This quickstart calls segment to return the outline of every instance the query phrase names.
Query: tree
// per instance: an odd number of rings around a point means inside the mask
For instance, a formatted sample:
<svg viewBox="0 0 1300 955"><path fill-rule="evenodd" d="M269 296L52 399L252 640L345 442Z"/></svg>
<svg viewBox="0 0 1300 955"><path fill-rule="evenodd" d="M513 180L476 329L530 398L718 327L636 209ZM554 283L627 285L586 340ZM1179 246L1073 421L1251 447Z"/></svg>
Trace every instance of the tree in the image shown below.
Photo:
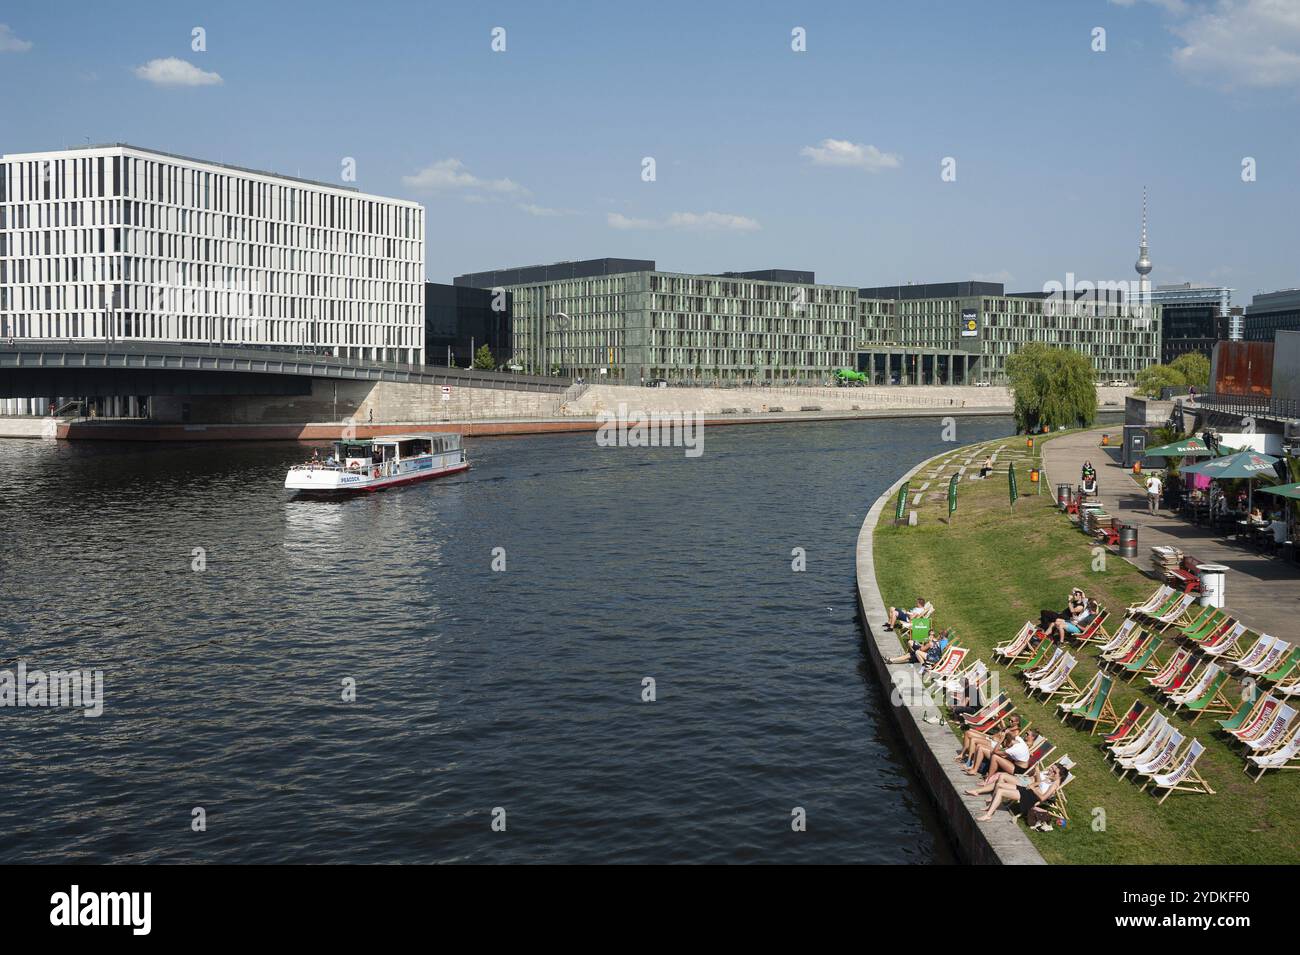
<svg viewBox="0 0 1300 955"><path fill-rule="evenodd" d="M1041 430L1044 425L1054 429L1059 426L1089 426L1095 421L1097 409L1095 370L1090 359L1085 354L1065 349L1053 348L1041 342L1030 342L1006 360L1006 370L1014 396L1014 412L1019 430L1031 432Z"/></svg>
<svg viewBox="0 0 1300 955"><path fill-rule="evenodd" d="M1164 387L1178 388L1185 387L1186 380L1181 372L1174 367L1158 364L1153 364L1139 372L1135 380L1135 390L1138 394L1151 398L1160 398Z"/></svg>
<svg viewBox="0 0 1300 955"><path fill-rule="evenodd" d="M492 370L497 366L488 345L484 344L478 348L473 359L472 366L474 369L487 370Z"/></svg>
<svg viewBox="0 0 1300 955"><path fill-rule="evenodd" d="M1210 360L1200 352L1188 352L1180 356L1170 363L1170 368L1178 372L1183 377L1185 386L1194 387L1203 394L1208 388L1210 376Z"/></svg>

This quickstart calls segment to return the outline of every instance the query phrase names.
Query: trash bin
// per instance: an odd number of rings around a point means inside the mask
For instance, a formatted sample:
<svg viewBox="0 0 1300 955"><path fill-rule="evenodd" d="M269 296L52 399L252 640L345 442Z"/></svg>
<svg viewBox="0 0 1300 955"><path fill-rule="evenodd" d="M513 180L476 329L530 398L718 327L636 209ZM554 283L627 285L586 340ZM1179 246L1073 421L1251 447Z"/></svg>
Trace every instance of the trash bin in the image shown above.
<svg viewBox="0 0 1300 955"><path fill-rule="evenodd" d="M1059 508L1063 511L1067 509L1070 498L1071 489L1071 485L1067 483L1061 483L1057 485L1057 501Z"/></svg>
<svg viewBox="0 0 1300 955"><path fill-rule="evenodd" d="M1212 606L1221 610L1225 605L1226 572L1228 568L1223 565L1202 563L1197 566L1202 594L1200 600L1201 606Z"/></svg>
<svg viewBox="0 0 1300 955"><path fill-rule="evenodd" d="M1122 525L1119 530L1119 552L1122 557L1131 558L1136 558L1137 554L1137 528L1132 525Z"/></svg>

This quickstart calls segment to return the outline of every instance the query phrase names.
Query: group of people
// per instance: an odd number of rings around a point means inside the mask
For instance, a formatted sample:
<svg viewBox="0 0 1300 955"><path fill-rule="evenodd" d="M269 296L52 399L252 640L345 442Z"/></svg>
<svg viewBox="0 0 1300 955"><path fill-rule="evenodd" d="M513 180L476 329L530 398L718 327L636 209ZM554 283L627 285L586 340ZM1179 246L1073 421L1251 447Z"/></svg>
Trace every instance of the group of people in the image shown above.
<svg viewBox="0 0 1300 955"><path fill-rule="evenodd" d="M948 632L938 633L931 631L924 641L908 640L908 650L905 654L888 660L892 664L915 663L928 668L939 662L950 641ZM908 611L898 607L888 607L888 618L885 627L886 631L904 630L910 632L920 620L931 620L935 612L934 606L922 596L918 596L912 609Z"/></svg>
<svg viewBox="0 0 1300 955"><path fill-rule="evenodd" d="M1083 632L1099 611L1099 606L1096 600L1090 600L1081 588L1073 588L1068 597L1064 611L1044 610L1040 612L1040 629L1056 643L1060 643L1068 636L1075 636Z"/></svg>

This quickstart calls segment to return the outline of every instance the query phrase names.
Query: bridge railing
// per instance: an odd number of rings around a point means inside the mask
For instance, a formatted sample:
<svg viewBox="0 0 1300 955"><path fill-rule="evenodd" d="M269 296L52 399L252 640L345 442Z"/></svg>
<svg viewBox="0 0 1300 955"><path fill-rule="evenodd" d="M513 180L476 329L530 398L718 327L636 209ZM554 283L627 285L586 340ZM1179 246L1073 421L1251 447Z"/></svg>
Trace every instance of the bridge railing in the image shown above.
<svg viewBox="0 0 1300 955"><path fill-rule="evenodd" d="M1300 420L1300 400L1267 396L1209 394L1197 396L1197 405L1206 409L1245 416L1264 417L1282 420Z"/></svg>

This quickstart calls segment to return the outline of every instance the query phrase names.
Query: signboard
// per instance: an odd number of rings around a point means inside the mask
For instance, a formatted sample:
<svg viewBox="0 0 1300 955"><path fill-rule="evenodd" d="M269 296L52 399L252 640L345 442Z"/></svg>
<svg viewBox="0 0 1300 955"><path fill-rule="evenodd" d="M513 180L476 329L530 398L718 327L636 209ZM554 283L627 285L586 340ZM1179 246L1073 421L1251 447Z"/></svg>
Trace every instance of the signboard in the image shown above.
<svg viewBox="0 0 1300 955"><path fill-rule="evenodd" d="M953 474L949 482L948 493L948 511L950 523L953 515L957 507L957 491L959 478L959 474Z"/></svg>
<svg viewBox="0 0 1300 955"><path fill-rule="evenodd" d="M1010 464L1008 469L1009 485L1009 492L1010 504L1013 508L1018 496L1017 481L1014 466L1014 464Z"/></svg>
<svg viewBox="0 0 1300 955"><path fill-rule="evenodd" d="M895 520L897 522L902 522L905 516L909 485L910 482L905 481L899 490L897 498Z"/></svg>
<svg viewBox="0 0 1300 955"><path fill-rule="evenodd" d="M978 313L976 308L963 308L961 311L961 324L960 337L978 337Z"/></svg>
<svg viewBox="0 0 1300 955"><path fill-rule="evenodd" d="M451 397L451 386L441 386L441 399L444 401L449 401Z"/></svg>

